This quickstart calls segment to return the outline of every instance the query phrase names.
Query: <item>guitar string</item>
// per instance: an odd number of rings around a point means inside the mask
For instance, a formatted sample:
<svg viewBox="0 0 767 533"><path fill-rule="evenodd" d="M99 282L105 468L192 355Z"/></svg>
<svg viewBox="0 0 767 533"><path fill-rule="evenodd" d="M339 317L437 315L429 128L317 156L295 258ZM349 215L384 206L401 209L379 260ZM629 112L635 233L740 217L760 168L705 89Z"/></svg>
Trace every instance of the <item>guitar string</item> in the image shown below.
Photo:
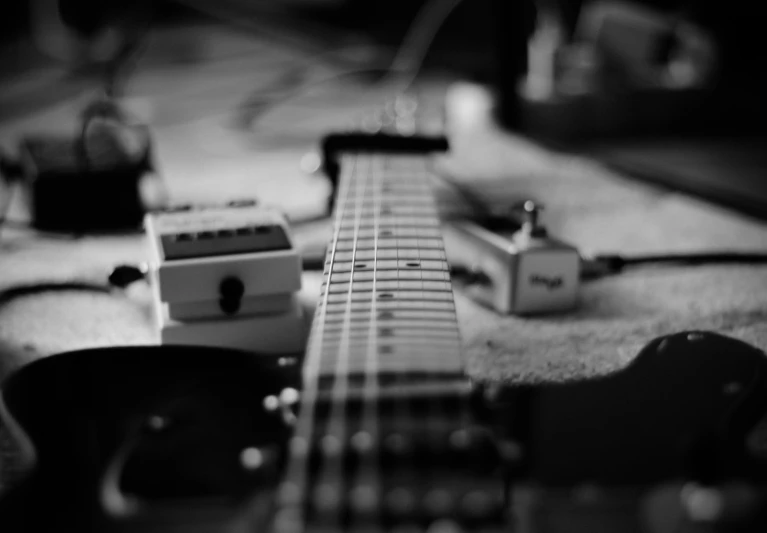
<svg viewBox="0 0 767 533"><path fill-rule="evenodd" d="M417 414L413 408L413 404L414 400L408 397L397 400L402 403L401 414L404 424L400 423L397 427L413 428L411 431L417 427ZM406 443L405 453L409 453L407 458L403 463L409 471L415 472L418 466L413 447L415 443ZM412 375L418 370L415 364L415 356L409 359L410 364L406 365L406 372L397 378L406 383L412 379ZM398 219L396 234L400 234L401 219ZM399 280L399 271L400 259L399 252L397 257L398 275ZM411 491L410 496L415 504L415 497ZM419 191L419 196L423 196L422 191ZM419 249L418 254L419 260L421 256ZM408 444L412 449L407 449Z"/></svg>
<svg viewBox="0 0 767 533"><path fill-rule="evenodd" d="M339 196L347 200L342 204L346 209L338 212L337 219L337 229L332 249L329 254L330 258L328 270L328 277L325 288L325 295L321 309L321 320L318 327L314 330L312 337L316 340L324 338L324 329L327 307L329 301L330 289L330 284L332 280L334 268L336 261L335 253L338 249L338 242L340 239L341 222L348 218L348 210L351 184L351 178L359 167L357 158L343 167L352 169L345 177L344 183L345 189L339 188ZM374 212L374 265L373 284L375 285L378 278L378 251L379 247L378 238L380 231L380 216L381 212L380 203L380 194L379 190L383 183L382 177L374 178L373 196L376 198L376 209ZM360 238L361 216L364 211L360 205L361 199L364 203L366 187L359 182L358 185L363 185L355 189L355 208L354 241L353 260L352 265L356 264L357 254L357 244ZM351 309L351 294L354 283L353 270L350 274L350 282L347 288L347 298L344 321L344 332L348 333L349 330ZM370 383L370 374L375 374L369 370L372 370L371 363L377 365L377 359L370 356L375 353L371 350L378 339L374 338L369 338L366 366L366 376L365 374L366 385ZM310 356L307 366L307 374L305 378L307 385L316 384L312 380L317 378L318 372L312 370L313 362L317 362L317 358ZM399 230L403 228L403 224L409 219L403 215L407 215L407 209L403 214L399 213L400 216L389 217L394 224L395 231L399 234ZM377 316L378 307L377 300L378 289L370 293L373 298L370 304L370 317ZM341 365L346 365L346 369L348 370L349 357L350 353L349 334L343 336L347 339L346 347L346 351L341 358L344 361L337 361ZM411 259L414 251L417 255L419 261L425 259L418 246L415 250L403 253L397 255L398 259L403 258ZM406 401L404 410L406 422L402 427L409 427L408 421L417 422L410 412L410 404ZM338 384L334 382L334 387L335 391L334 396L334 407L337 415L337 399L346 395L338 390L343 390ZM366 398L376 398L375 390L367 386ZM310 394L303 396L308 400L314 395L316 400L316 391L311 386L307 389ZM311 427L308 431L297 431L297 435L305 434L309 437L313 437ZM400 264L398 260L396 263L396 279L400 279ZM410 220L415 227L414 229L418 232L422 229L422 225ZM405 355L414 356L419 351L410 346L408 352L414 352ZM345 382L348 378L347 371L345 370L339 374ZM412 365L407 365L408 371L417 368L422 371L424 367L419 367ZM415 357L411 357L405 361L408 363L415 363ZM332 416L331 419L339 420L344 420L345 417ZM371 412L370 402L368 400L367 405L367 413ZM300 476L288 476L287 479L300 479ZM310 418L310 422L314 420L314 415L312 411ZM402 358L398 357L397 363L402 363ZM426 368L433 364L433 363L427 363ZM344 428L341 428L339 432L344 433ZM348 383L344 383L344 387L348 387ZM316 341L311 345L316 346ZM302 414L308 411L302 410ZM372 420L377 419L373 415ZM397 373L398 379L401 374ZM377 323L371 323L376 326ZM444 249L441 245L439 248Z"/></svg>
<svg viewBox="0 0 767 533"><path fill-rule="evenodd" d="M343 212L339 209L335 218L336 229L331 246L327 254L326 269L323 275L325 284L324 293L318 305L319 316L315 318L309 340L307 354L302 374L303 388L300 399L300 409L293 436L290 441L288 463L284 480L280 485L277 494L277 512L273 521L275 533L303 533L306 522L305 512L311 496L308 492L309 488L309 461L313 445L315 414L318 398L324 348L323 344L325 325L330 294L330 282L337 249ZM356 158L351 158L343 168L337 197L346 201L350 184L349 175L353 174L357 162Z"/></svg>
<svg viewBox="0 0 767 533"><path fill-rule="evenodd" d="M370 310L363 374L363 383L361 415L355 445L359 452L359 461L350 493L350 510L349 523L352 528L355 520L361 518L354 513L367 514L365 525L369 531L374 524L381 524L372 516L378 509L379 479L378 456L376 443L380 440L378 424L378 349L380 342L377 318L377 286L378 236L380 224L380 194L384 177L380 170L380 158L370 155L368 159L370 165L364 179L366 185L355 206L361 213L371 212L373 216L373 265L372 290L368 294ZM353 291L357 286L357 260L356 253L352 265L351 287ZM360 238L360 226L358 222L355 240ZM361 262L362 271L367 271L367 262ZM367 209L369 200L373 209ZM358 177L358 183L364 178ZM366 256L365 261L371 259Z"/></svg>
<svg viewBox="0 0 767 533"><path fill-rule="evenodd" d="M341 335L341 341L335 363L334 377L327 428L321 443L322 456L321 471L315 486L317 493L314 499L317 505L329 507L330 515L322 523L341 530L342 513L346 503L346 485L343 474L344 467L343 462L344 454L348 452L347 409L347 402L349 395L352 336L350 332L351 328L354 266L356 262L359 242L359 228L363 211L360 201L364 197L368 184L370 158L361 159L357 156L357 172L347 176L350 182L353 178L355 194L353 210L354 222L354 229L351 259L352 268L346 294L346 310ZM341 208L344 214L341 220L345 220L349 206L348 199ZM364 161L367 168L362 168L360 161ZM331 283L334 276L331 271Z"/></svg>
<svg viewBox="0 0 767 533"><path fill-rule="evenodd" d="M373 269L372 290L370 294L370 316L367 337L367 347L365 355L363 394L360 420L354 444L359 458L357 470L354 474L353 493L351 493L350 527L354 527L355 520L360 518L357 514L367 514L366 530L371 531L372 525L381 522L372 517L377 510L380 491L379 482L379 471L377 467L378 453L376 444L381 440L378 424L378 351L376 287L376 280L378 253L378 231L380 215L380 196L381 178L378 167L378 158L371 155L367 157L371 164L365 179L370 182L369 191L372 197L373 229ZM356 284L355 261L352 270L352 287ZM356 206L363 212L368 198L363 196L362 205Z"/></svg>

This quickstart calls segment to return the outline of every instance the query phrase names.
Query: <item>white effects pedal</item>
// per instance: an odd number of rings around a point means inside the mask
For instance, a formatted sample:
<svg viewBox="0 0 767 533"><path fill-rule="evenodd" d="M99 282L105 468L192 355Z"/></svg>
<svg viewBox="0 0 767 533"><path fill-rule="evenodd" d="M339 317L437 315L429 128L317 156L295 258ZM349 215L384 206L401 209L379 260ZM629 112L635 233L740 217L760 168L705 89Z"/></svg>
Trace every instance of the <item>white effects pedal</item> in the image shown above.
<svg viewBox="0 0 767 533"><path fill-rule="evenodd" d="M574 246L550 237L538 220L540 207L528 200L523 207L526 219L521 229L511 234L495 233L473 222L463 221L448 222L443 229L448 260L452 267L467 273L461 283L461 276L457 277L459 283L470 297L502 314L531 315L568 311L576 306L580 277L581 260L578 250Z"/></svg>
<svg viewBox="0 0 767 533"><path fill-rule="evenodd" d="M258 206L253 202L234 202L224 205L174 209L148 214L145 220L145 228L151 248L150 274L153 290L157 324L163 344L207 345L235 348L267 353L295 353L304 349L305 331L302 309L295 294L301 287L301 262L291 238L287 221L282 213L275 209Z"/></svg>

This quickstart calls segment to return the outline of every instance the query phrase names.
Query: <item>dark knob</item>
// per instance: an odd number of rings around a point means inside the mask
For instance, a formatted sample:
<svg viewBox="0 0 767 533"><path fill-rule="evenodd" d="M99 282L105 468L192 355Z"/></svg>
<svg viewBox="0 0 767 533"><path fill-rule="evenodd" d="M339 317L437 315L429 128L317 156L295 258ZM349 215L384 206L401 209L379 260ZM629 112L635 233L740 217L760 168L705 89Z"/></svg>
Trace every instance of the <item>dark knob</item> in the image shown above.
<svg viewBox="0 0 767 533"><path fill-rule="evenodd" d="M222 311L227 314L234 314L240 309L241 303L245 288L243 282L237 277L231 276L223 279L219 287L219 293L221 297L219 300L219 304Z"/></svg>
<svg viewBox="0 0 767 533"><path fill-rule="evenodd" d="M144 264L137 265L119 265L114 268L108 279L110 285L120 288L126 288L134 282L145 279L148 273L148 266Z"/></svg>

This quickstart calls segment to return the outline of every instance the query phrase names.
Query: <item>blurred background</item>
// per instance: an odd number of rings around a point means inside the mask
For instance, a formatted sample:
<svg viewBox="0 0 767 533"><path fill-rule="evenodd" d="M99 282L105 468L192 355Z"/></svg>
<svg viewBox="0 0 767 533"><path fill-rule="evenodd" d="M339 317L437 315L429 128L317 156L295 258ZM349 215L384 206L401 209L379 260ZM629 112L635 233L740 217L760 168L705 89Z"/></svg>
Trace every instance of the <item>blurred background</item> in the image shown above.
<svg viewBox="0 0 767 533"><path fill-rule="evenodd" d="M326 133L353 128L380 129L387 117L370 111L404 93L420 98L423 118L446 123L455 158L440 169L489 202L508 206L527 198L547 204L546 225L552 234L585 250L639 254L720 250L761 251L767 247L767 136L764 20L757 3L744 1L481 0L4 0L0 9L0 152L3 172L31 190L31 200L0 180L0 284L5 287L75 280L101 284L113 267L147 259L147 248L138 230L143 209L165 204L210 203L250 197L283 208L293 221L323 218L331 188L319 170L318 142ZM606 278L585 287L577 313L541 321L499 317L456 293L470 370L482 378L562 379L613 371L625 364L654 336L691 329L719 331L767 348L763 268L730 265L648 271ZM157 342L148 287L138 287L143 308L110 294L38 294L7 306L0 317L0 340L25 348L20 360L82 347ZM31 146L62 147L86 146L122 156L132 171L119 194L112 179L22 179L9 162L34 151L33 160L70 164L72 159ZM308 224L295 232L299 248L314 245L321 255L330 232L327 224L313 233ZM304 281L305 294L316 299L322 276L310 272ZM94 231L121 224L132 230L104 235ZM93 114L107 118L98 128L88 129ZM15 365L0 357L0 376ZM137 180L139 172L159 176L161 180Z"/></svg>
<svg viewBox="0 0 767 533"><path fill-rule="evenodd" d="M765 184L765 89L763 19L750 2L563 0L179 0L173 1L7 0L0 18L0 121L12 121L101 89L133 101L134 108L155 126L190 122L218 114L238 128L260 133L259 147L272 149L313 138L353 120L353 114L411 86L414 79L479 82L492 95L492 115L500 126L559 148L590 154L636 177L708 198L758 217L767 216ZM219 145L211 134L203 149L215 151ZM16 140L5 133L0 141L12 145Z"/></svg>

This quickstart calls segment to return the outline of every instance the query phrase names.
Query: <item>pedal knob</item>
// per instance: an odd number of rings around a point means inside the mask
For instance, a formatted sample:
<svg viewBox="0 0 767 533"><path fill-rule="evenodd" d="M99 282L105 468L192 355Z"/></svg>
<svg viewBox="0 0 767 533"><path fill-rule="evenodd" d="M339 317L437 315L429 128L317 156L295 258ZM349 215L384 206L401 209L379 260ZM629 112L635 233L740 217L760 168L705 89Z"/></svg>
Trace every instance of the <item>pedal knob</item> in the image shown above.
<svg viewBox="0 0 767 533"><path fill-rule="evenodd" d="M547 229L539 224L539 213L544 210L544 206L536 203L531 200L527 200L522 206L525 216L525 221L522 229L534 237L547 237Z"/></svg>
<svg viewBox="0 0 767 533"><path fill-rule="evenodd" d="M513 212L524 214L523 226L514 233L496 233L472 222L458 221L447 224L444 233L448 258L455 272L462 272L459 268L463 262L466 273L462 276L467 284L467 291L472 298L489 305L502 314L531 315L567 311L576 306L580 275L580 254L575 247L549 235L547 230L540 222L541 205L529 200L514 207Z"/></svg>
<svg viewBox="0 0 767 533"><path fill-rule="evenodd" d="M243 282L238 277L230 276L221 281L219 288L219 293L221 297L219 300L219 304L222 311L227 314L235 314L240 308L245 289Z"/></svg>
<svg viewBox="0 0 767 533"><path fill-rule="evenodd" d="M540 224L540 213L544 210L544 206L531 200L527 200L521 204L517 205L514 210L522 212L524 219L521 229L516 233L514 237L523 239L538 238L546 238L548 235L546 228Z"/></svg>

